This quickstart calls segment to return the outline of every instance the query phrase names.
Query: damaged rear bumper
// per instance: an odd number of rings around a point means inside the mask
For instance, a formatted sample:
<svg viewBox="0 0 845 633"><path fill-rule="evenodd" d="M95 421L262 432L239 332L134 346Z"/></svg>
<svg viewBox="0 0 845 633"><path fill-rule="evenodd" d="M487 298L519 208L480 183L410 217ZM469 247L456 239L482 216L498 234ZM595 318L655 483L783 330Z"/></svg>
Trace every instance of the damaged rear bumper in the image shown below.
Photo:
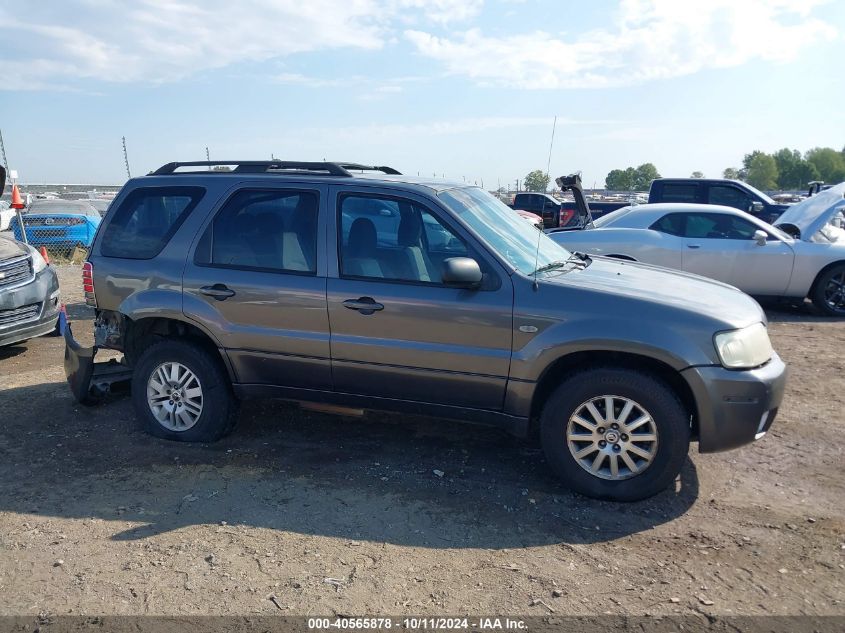
<svg viewBox="0 0 845 633"><path fill-rule="evenodd" d="M74 339L70 322L64 329L65 347L64 366L67 382L75 399L79 402L86 405L95 404L100 401L109 393L119 386L127 388L132 376L132 369L122 360L111 359L105 362L95 362L95 357L98 350L97 346L89 347L83 347Z"/></svg>

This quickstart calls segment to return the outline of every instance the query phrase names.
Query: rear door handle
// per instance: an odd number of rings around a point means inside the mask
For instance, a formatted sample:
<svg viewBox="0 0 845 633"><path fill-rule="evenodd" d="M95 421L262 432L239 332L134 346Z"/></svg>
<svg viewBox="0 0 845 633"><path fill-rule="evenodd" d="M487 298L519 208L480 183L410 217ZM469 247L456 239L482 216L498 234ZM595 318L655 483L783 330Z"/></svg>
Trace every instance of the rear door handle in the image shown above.
<svg viewBox="0 0 845 633"><path fill-rule="evenodd" d="M384 305L375 301L372 297L361 297L358 299L350 299L343 301L343 304L346 308L359 311L361 314L368 315L372 314L376 311L384 310Z"/></svg>
<svg viewBox="0 0 845 633"><path fill-rule="evenodd" d="M700 244L687 244L687 247L691 249L696 249L700 248Z"/></svg>
<svg viewBox="0 0 845 633"><path fill-rule="evenodd" d="M212 297L218 301L222 301L235 295L235 292L223 284L218 283L211 286L204 286L199 289L201 294Z"/></svg>

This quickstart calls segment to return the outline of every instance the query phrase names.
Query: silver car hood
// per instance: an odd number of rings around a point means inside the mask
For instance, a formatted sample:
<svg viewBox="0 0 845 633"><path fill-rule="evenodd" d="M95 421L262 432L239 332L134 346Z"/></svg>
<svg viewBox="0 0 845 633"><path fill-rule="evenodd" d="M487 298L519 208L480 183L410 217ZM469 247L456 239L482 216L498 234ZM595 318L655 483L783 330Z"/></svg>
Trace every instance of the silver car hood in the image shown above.
<svg viewBox="0 0 845 633"><path fill-rule="evenodd" d="M800 231L802 240L809 241L811 237L831 219L836 211L845 207L845 181L819 193L803 201L792 206L776 220L776 226L791 224L797 227Z"/></svg>

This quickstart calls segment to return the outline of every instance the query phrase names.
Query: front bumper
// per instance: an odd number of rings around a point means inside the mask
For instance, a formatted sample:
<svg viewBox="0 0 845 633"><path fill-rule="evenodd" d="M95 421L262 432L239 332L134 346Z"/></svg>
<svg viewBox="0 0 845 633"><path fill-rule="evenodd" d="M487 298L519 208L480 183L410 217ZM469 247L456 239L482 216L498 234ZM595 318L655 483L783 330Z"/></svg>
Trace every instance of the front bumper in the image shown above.
<svg viewBox="0 0 845 633"><path fill-rule="evenodd" d="M9 345L52 332L55 328L60 308L58 279L53 268L49 266L34 276L34 280L12 289L0 289L0 311L13 310L36 304L41 304L36 317L0 325L0 346Z"/></svg>
<svg viewBox="0 0 845 633"><path fill-rule="evenodd" d="M719 366L691 367L681 372L693 392L697 409L699 451L703 453L730 450L759 439L767 432L774 420L783 397L787 375L787 367L776 353L766 365L752 370L729 370Z"/></svg>

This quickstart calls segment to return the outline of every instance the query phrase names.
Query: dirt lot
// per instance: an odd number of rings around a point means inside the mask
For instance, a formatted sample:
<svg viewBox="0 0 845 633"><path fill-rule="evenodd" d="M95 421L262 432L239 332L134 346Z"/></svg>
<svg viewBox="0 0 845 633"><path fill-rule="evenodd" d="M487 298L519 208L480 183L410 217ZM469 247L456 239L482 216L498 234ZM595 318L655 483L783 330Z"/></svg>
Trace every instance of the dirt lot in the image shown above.
<svg viewBox="0 0 845 633"><path fill-rule="evenodd" d="M398 614L486 613L532 615L559 614L845 614L845 413L845 323L818 318L803 308L769 309L773 342L792 370L784 406L771 434L754 445L730 453L701 456L693 451L676 489L642 503L622 505L590 501L567 492L548 472L538 447L489 429L384 414L357 420L305 412L288 403L247 403L235 434L216 444L188 446L155 439L137 431L131 405L125 398L91 409L75 405L63 380L61 339L43 338L0 350L0 614ZM80 338L90 341L90 312L79 303L79 268L61 270L65 296Z"/></svg>

